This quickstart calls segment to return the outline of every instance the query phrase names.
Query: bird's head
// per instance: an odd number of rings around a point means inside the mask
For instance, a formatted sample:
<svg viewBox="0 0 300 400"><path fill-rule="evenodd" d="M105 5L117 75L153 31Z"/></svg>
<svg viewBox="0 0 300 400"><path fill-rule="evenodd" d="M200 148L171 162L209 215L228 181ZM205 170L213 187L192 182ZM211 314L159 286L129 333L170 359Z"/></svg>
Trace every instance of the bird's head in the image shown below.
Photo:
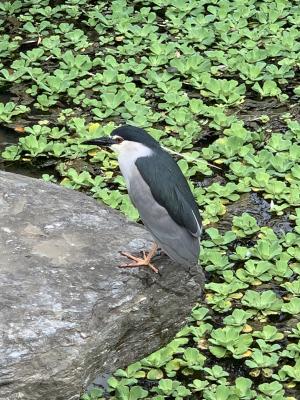
<svg viewBox="0 0 300 400"><path fill-rule="evenodd" d="M145 147L151 150L155 149L160 148L159 143L153 138L143 129L129 125L125 125L120 127L113 130L110 136L104 136L99 138L93 139L83 142L83 144L95 145L101 147L109 147L116 152L119 153L131 151L133 149Z"/></svg>

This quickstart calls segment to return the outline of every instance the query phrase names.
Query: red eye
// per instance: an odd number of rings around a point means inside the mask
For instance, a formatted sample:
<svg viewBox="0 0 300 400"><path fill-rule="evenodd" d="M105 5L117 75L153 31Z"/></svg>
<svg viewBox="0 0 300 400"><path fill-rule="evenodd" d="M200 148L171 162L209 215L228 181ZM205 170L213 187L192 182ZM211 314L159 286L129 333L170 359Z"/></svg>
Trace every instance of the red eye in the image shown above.
<svg viewBox="0 0 300 400"><path fill-rule="evenodd" d="M121 143L122 143L124 139L121 137L116 137L115 139L116 143L120 144Z"/></svg>

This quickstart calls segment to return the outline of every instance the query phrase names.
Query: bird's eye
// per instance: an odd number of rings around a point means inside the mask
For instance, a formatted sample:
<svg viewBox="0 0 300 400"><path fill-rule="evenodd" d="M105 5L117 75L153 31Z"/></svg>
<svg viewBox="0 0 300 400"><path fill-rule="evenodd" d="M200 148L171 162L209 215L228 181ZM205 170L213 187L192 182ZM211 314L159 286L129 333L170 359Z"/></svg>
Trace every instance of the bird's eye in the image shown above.
<svg viewBox="0 0 300 400"><path fill-rule="evenodd" d="M114 140L115 138L115 142L119 144L123 142L123 138L121 137L115 137Z"/></svg>

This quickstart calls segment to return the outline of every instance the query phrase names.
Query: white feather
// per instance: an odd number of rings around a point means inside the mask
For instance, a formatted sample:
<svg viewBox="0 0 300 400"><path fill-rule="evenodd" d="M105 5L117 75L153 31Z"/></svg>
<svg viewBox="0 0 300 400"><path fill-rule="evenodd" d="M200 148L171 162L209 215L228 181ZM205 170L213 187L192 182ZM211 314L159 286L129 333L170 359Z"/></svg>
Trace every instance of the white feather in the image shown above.
<svg viewBox="0 0 300 400"><path fill-rule="evenodd" d="M138 158L143 157L152 156L153 152L150 148L138 142L128 141L125 140L119 144L114 144L110 146L112 150L116 152L118 156L119 167L124 178L129 191L130 185L130 180L133 175L137 169L135 163Z"/></svg>

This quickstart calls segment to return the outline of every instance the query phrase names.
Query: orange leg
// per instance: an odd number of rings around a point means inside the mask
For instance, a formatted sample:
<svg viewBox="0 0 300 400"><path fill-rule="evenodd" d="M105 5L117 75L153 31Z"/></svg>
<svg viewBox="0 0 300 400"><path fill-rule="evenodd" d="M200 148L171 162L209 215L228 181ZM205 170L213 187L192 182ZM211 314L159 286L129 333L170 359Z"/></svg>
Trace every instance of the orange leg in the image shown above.
<svg viewBox="0 0 300 400"><path fill-rule="evenodd" d="M156 243L154 243L151 249L147 255L145 251L143 251L143 258L136 257L126 252L121 252L121 254L134 261L133 263L125 264L120 265L121 268L134 267L147 266L151 268L155 273L158 273L158 270L151 262L152 257L156 254L158 247Z"/></svg>

